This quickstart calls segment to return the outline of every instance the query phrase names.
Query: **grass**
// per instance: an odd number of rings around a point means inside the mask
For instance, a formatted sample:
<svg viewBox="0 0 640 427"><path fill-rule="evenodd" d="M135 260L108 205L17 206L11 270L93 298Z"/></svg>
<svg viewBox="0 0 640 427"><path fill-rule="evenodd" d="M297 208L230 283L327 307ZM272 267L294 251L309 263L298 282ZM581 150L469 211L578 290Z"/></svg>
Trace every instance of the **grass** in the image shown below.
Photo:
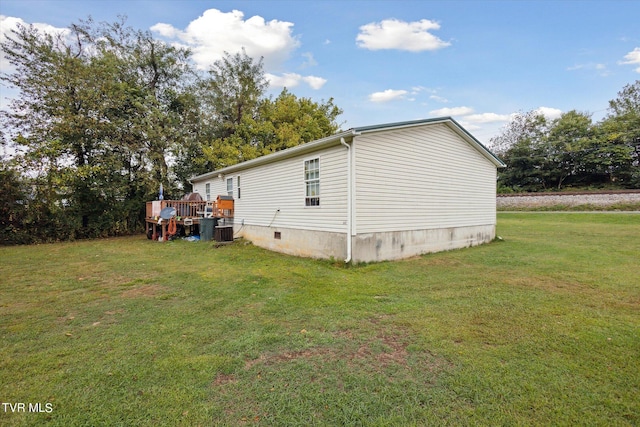
<svg viewBox="0 0 640 427"><path fill-rule="evenodd" d="M162 244L135 237L0 249L0 395L3 403L50 403L51 412L12 412L7 405L0 406L0 425L37 425L81 426L234 425L636 425L640 424L640 214L570 214L518 213L499 215L498 234L504 239L484 246L398 261L348 267L336 262L302 259L269 252L243 243L217 248L210 244L178 241Z"/></svg>

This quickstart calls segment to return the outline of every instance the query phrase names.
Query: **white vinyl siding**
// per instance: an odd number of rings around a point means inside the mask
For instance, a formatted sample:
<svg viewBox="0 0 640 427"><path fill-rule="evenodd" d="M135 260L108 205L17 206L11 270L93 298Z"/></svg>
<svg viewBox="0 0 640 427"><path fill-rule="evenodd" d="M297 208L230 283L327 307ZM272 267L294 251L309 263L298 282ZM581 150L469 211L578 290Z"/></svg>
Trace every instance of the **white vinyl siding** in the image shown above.
<svg viewBox="0 0 640 427"><path fill-rule="evenodd" d="M239 171L242 176L242 198L235 200L234 222L238 224L243 220L246 225L266 226L336 232L346 232L347 208L347 151L341 144L317 151L312 158L319 158L322 170L322 198L321 205L311 209L305 206L306 191L305 186L305 177L303 171L304 161L311 158L307 155L284 159L277 162L253 167ZM214 200L217 194L226 194L226 176L224 179L212 178L206 182L210 182Z"/></svg>
<svg viewBox="0 0 640 427"><path fill-rule="evenodd" d="M495 224L496 167L475 148L444 124L432 126L366 134L356 138L356 201L357 233L413 230Z"/></svg>
<svg viewBox="0 0 640 427"><path fill-rule="evenodd" d="M354 138L353 151L353 175L354 183L353 230L354 234L492 225L496 223L495 197L496 187L496 166L475 147L447 125L443 123L403 129L393 129L376 132L366 132ZM343 233L347 231L347 159L348 149L337 143L317 151L235 171L221 178L216 176L195 183L193 191L203 191L207 182L211 185L211 199L227 192L227 179L242 175L242 198L235 198L235 223L268 227L278 227ZM320 206L306 207L307 187L304 161L319 159Z"/></svg>

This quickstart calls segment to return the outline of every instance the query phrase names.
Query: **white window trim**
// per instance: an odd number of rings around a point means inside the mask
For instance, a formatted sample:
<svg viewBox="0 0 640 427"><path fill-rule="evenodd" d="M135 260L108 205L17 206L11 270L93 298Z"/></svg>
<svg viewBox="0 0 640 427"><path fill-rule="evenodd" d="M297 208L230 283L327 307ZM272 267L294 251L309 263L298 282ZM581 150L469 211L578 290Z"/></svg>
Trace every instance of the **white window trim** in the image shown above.
<svg viewBox="0 0 640 427"><path fill-rule="evenodd" d="M304 196L303 203L305 208L317 209L321 207L321 179L322 173L321 160L321 156L313 156L315 157L304 158L302 164L302 169L304 188ZM308 181L306 178L306 167L307 162L313 161L317 159L318 167L318 180L317 178L318 190L317 195L312 197L307 196L307 187ZM318 205L311 205L307 204L307 199L310 199L314 197L318 199Z"/></svg>
<svg viewBox="0 0 640 427"><path fill-rule="evenodd" d="M234 193L234 186L233 184L234 178L233 176L231 177L227 177L226 180L226 194L229 196L233 197ZM229 190L229 183L231 183L231 190Z"/></svg>

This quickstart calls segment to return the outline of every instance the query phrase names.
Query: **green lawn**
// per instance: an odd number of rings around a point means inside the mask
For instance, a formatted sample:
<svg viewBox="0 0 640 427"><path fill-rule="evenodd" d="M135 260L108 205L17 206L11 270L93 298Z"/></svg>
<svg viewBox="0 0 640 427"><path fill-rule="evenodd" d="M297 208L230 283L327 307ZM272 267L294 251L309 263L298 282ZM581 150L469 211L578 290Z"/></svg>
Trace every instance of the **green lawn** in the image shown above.
<svg viewBox="0 0 640 427"><path fill-rule="evenodd" d="M479 247L423 256L404 261L345 267L338 263L296 258L266 251L243 243L217 248L205 242L153 242L135 237L0 249L0 425L118 426L210 425L573 425L632 426L640 423L640 214L499 213L498 233L504 240ZM26 411L12 412L9 404L26 403ZM28 412L29 404L41 403L40 412Z"/></svg>

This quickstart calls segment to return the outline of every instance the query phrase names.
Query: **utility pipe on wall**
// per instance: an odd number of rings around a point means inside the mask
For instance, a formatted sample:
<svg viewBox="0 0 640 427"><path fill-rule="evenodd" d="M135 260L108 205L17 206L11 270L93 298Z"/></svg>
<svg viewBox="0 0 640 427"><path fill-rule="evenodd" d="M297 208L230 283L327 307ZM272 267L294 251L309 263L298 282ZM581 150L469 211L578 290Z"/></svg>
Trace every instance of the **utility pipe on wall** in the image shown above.
<svg viewBox="0 0 640 427"><path fill-rule="evenodd" d="M347 148L347 157L348 161L347 174L348 179L347 184L348 189L347 202L347 257L344 262L349 263L352 257L352 189L352 175L351 146L346 143L345 139L341 137L339 142Z"/></svg>

